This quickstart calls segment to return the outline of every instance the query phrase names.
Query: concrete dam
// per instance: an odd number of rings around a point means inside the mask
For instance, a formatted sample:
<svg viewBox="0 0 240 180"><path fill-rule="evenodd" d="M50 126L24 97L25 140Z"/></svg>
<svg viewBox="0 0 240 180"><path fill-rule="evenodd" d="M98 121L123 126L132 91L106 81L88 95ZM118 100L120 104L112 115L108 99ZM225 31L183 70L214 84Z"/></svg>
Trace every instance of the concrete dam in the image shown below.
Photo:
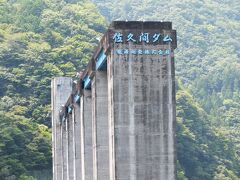
<svg viewBox="0 0 240 180"><path fill-rule="evenodd" d="M176 180L176 139L175 135L176 113L175 85L174 50L177 46L176 31L172 29L172 22L114 21L104 35L84 71L80 73L77 82L67 77L57 77L52 80L52 142L53 164L53 180Z"/></svg>

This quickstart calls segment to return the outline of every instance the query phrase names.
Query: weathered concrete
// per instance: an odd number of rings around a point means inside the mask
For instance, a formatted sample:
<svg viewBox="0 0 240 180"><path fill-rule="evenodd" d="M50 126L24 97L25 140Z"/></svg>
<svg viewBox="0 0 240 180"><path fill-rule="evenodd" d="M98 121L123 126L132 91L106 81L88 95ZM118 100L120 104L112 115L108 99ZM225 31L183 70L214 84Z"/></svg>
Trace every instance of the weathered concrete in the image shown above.
<svg viewBox="0 0 240 180"><path fill-rule="evenodd" d="M81 155L82 161L82 167L83 165L82 174L82 179L85 180L93 180L93 156L92 137L92 106L91 91L87 90L84 90L83 95L81 99L81 102L82 110L80 111L82 119L82 130L81 128L83 138L82 141L82 157Z"/></svg>
<svg viewBox="0 0 240 180"><path fill-rule="evenodd" d="M112 66L113 68L112 54L110 54L107 58L107 70L108 88L108 121L109 129L108 127L109 135L109 166L110 180L114 180L116 179L115 172L115 141L114 120L114 113L113 94L113 71Z"/></svg>
<svg viewBox="0 0 240 180"><path fill-rule="evenodd" d="M69 120L65 119L62 124L62 159L63 163L62 168L62 174L63 180L68 180L69 175L68 158L68 148L69 150L68 141L68 121Z"/></svg>
<svg viewBox="0 0 240 180"><path fill-rule="evenodd" d="M72 90L72 82L71 78L63 77L57 77L59 78L54 78L51 83L51 87L52 91L51 93L52 113L52 144L53 152L52 150L53 160L53 174L54 180L62 180L62 164L63 164L62 160L62 156L61 135L61 127L59 115L59 111L61 108L61 106L65 104Z"/></svg>
<svg viewBox="0 0 240 180"><path fill-rule="evenodd" d="M74 124L73 124L74 119L73 115L74 117L74 108L72 112L72 113L68 115L68 122L67 120L68 124L68 173L69 171L68 178L70 180L74 180L75 178L74 165L75 167L75 150L74 139L75 141L74 134Z"/></svg>
<svg viewBox="0 0 240 180"><path fill-rule="evenodd" d="M109 142L108 121L108 89L107 72L105 71L96 71L96 74L92 82L92 86L93 114L93 142L94 164L94 180L104 180L109 179Z"/></svg>
<svg viewBox="0 0 240 180"><path fill-rule="evenodd" d="M82 178L82 174L81 157L81 129L80 112L80 105L75 103L74 105L73 118L73 123L74 125L73 129L74 145L74 156L75 154L74 161L74 172L75 176L74 180L81 180Z"/></svg>
<svg viewBox="0 0 240 180"><path fill-rule="evenodd" d="M114 127L110 127L114 132L114 143L112 152L115 152L115 158L110 161L115 163L112 171L113 179L122 180L153 180L157 179L162 180L172 180L176 179L176 169L175 146L174 142L175 136L175 104L175 96L173 95L175 87L172 69L174 62L169 55L168 57L147 55L143 56L133 55L117 55L112 51L112 59L114 59L112 67L112 87L108 87L114 90L112 98L113 103L112 107L114 112L109 121L114 123ZM143 45L122 45L116 44L113 49L121 48L124 49L141 49ZM148 45L148 48L159 49L166 48L162 46L152 46Z"/></svg>

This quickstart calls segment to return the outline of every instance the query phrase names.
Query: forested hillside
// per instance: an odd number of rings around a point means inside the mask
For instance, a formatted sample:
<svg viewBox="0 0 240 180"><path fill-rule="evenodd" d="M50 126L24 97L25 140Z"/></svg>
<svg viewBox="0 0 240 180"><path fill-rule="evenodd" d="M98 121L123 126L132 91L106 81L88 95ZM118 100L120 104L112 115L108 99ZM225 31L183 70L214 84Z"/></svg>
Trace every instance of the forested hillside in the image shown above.
<svg viewBox="0 0 240 180"><path fill-rule="evenodd" d="M226 137L221 131L215 131L211 124L208 116L204 110L196 103L191 95L185 90L183 90L183 85L178 88L176 99L177 99L177 156L179 164L178 169L178 180L185 180L187 179L192 180L231 180L238 180L240 176L239 174L240 170L239 163L240 161L237 147L235 146L233 142Z"/></svg>
<svg viewBox="0 0 240 180"><path fill-rule="evenodd" d="M239 16L240 4L237 0L229 1L195 1L185 0L181 1L129 0L94 0L101 12L109 21L114 19L143 20L171 20L178 32L178 49L176 55L176 68L179 81L177 97L177 114L178 120L177 129L178 167L178 179L203 180L213 179L217 180L240 179L240 152L237 147L240 141L240 109L239 38ZM33 180L33 176L38 179L51 179L51 173L44 173L51 170L51 146L50 81L53 77L62 75L74 77L77 71L81 70L89 59L98 41L108 24L93 3L87 0L0 0L0 136L0 180Z"/></svg>
<svg viewBox="0 0 240 180"><path fill-rule="evenodd" d="M95 5L87 0L80 1L46 0L15 0L9 1L1 0L0 3L0 102L0 180L29 179L28 175L38 170L47 170L51 173L51 135L50 128L51 124L50 103L50 82L53 77L64 75L74 77L77 71L83 68L84 64L88 61L97 43L97 38L101 36L106 27L106 23L104 19L97 11Z"/></svg>

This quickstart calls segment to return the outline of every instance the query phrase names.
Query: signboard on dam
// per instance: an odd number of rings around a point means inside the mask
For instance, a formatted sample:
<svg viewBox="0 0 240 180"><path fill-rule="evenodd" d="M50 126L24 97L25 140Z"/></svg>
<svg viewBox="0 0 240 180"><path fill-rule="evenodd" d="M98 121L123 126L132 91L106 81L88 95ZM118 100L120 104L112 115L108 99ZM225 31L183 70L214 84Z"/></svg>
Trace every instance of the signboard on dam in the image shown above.
<svg viewBox="0 0 240 180"><path fill-rule="evenodd" d="M176 31L172 29L172 22L163 22L115 21L110 26L100 42L86 69L82 72L75 86L71 79L62 77L55 78L52 83L53 135L53 163L54 179L61 180L69 179L110 180L176 180L176 163L175 130L176 117L175 112L175 85L174 50L177 46Z"/></svg>

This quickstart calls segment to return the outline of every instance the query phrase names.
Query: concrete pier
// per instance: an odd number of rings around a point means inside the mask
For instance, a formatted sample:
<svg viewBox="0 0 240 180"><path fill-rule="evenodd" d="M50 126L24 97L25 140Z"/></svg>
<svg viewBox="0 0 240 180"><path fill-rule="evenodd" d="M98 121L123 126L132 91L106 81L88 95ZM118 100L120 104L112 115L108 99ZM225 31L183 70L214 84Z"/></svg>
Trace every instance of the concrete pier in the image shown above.
<svg viewBox="0 0 240 180"><path fill-rule="evenodd" d="M63 165L62 156L62 148L61 143L62 145L61 133L62 129L61 124L61 120L59 116L59 112L61 109L62 105L64 105L69 97L72 91L72 79L67 77L60 77L53 79L51 85L52 93L51 91L52 115L52 141L53 169L53 179L56 180L61 180L62 178L62 169Z"/></svg>
<svg viewBox="0 0 240 180"><path fill-rule="evenodd" d="M84 143L83 144L83 148L82 159L84 160L83 169L84 167L83 175L83 179L86 180L93 180L93 152L92 139L93 141L92 132L92 100L91 91L87 90L84 90L83 94L85 95L82 97L83 101L83 108L81 112L79 113L82 113L83 121L83 130L82 128L83 134L83 139Z"/></svg>
<svg viewBox="0 0 240 180"><path fill-rule="evenodd" d="M75 176L74 180L80 180L82 179L82 175L81 156L81 129L80 112L80 101L78 105L78 103L74 103L73 119L73 123L74 139L74 172Z"/></svg>
<svg viewBox="0 0 240 180"><path fill-rule="evenodd" d="M69 175L69 171L68 156L68 148L69 150L68 141L68 121L69 120L65 119L62 124L62 159L63 163L62 168L62 179L64 180L68 180Z"/></svg>
<svg viewBox="0 0 240 180"><path fill-rule="evenodd" d="M73 122L74 116L73 118L74 114L74 110L73 108L72 115L71 113L68 117L67 123L68 121L68 179L71 180L69 179L73 180L75 177L74 169L75 163L75 156L74 158L75 154L73 153L75 153L74 136L74 132L73 130L74 126Z"/></svg>
<svg viewBox="0 0 240 180"><path fill-rule="evenodd" d="M67 87L59 89L56 84L57 78L52 82L53 130L53 161L54 179L60 180L176 180L176 161L175 132L176 116L175 83L174 50L177 46L176 31L172 29L172 22L129 22L117 21L112 23L100 42L93 56L79 78L77 84L73 89Z"/></svg>
<svg viewBox="0 0 240 180"><path fill-rule="evenodd" d="M109 142L108 121L108 92L107 94L108 89L107 72L105 71L97 71L95 76L92 82L92 89L93 111L93 136L94 142L93 146L94 154L94 180L104 180L109 179Z"/></svg>

